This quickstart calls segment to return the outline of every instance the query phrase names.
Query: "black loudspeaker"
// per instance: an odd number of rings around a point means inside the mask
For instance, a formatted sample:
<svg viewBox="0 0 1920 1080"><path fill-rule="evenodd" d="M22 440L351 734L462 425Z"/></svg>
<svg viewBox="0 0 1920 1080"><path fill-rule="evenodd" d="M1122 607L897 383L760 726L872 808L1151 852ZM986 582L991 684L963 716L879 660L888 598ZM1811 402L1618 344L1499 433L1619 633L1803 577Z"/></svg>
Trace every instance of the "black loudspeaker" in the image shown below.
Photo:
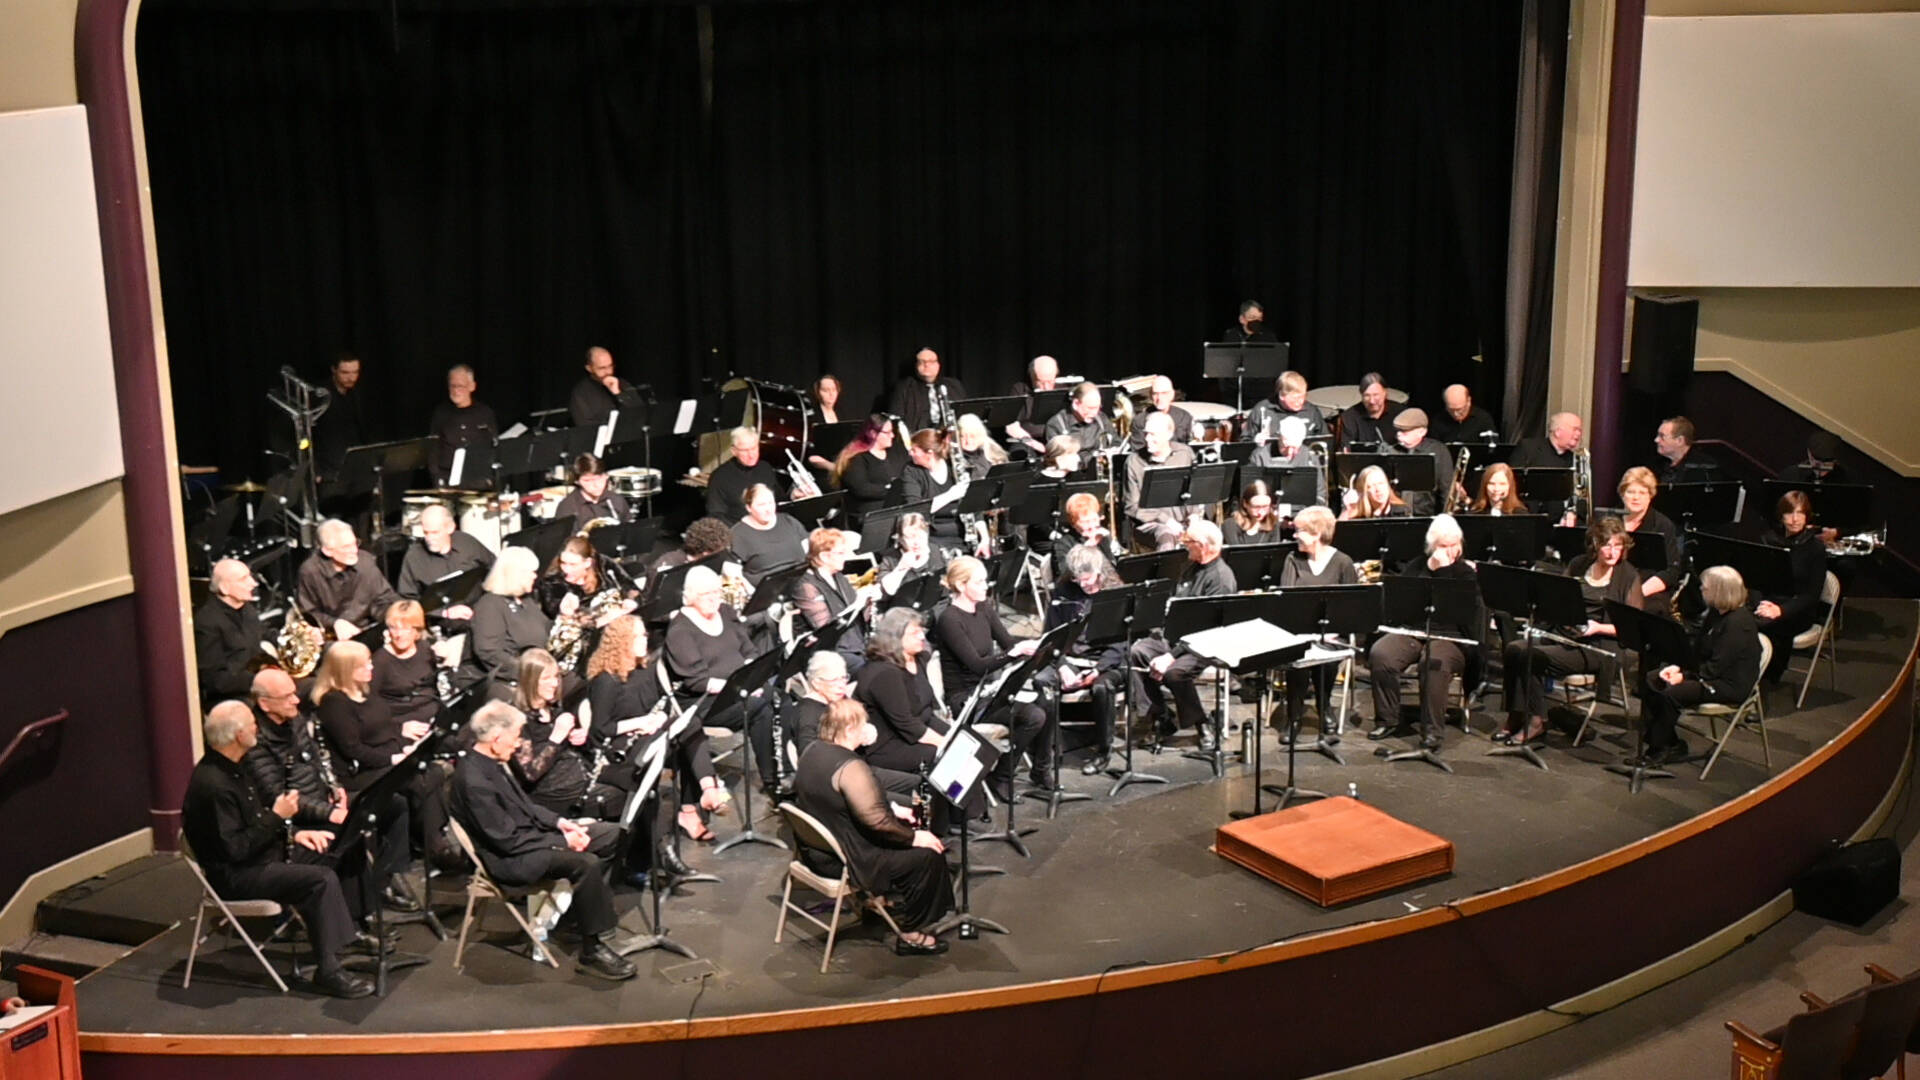
<svg viewBox="0 0 1920 1080"><path fill-rule="evenodd" d="M1834 848L1824 853L1791 882L1796 908L1807 913L1855 926L1863 924L1899 895L1900 852L1893 840L1881 838Z"/></svg>
<svg viewBox="0 0 1920 1080"><path fill-rule="evenodd" d="M1655 395L1678 393L1686 388L1693 370L1699 311L1699 299L1690 297L1637 295L1633 299L1633 312L1629 385L1632 390Z"/></svg>

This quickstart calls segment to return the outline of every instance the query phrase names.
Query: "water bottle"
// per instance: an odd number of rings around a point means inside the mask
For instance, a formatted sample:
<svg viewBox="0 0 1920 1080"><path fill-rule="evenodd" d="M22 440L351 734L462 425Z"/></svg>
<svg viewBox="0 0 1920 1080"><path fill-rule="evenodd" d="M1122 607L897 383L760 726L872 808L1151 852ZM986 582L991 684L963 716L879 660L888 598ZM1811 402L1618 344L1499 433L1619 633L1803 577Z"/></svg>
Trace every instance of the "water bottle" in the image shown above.
<svg viewBox="0 0 1920 1080"><path fill-rule="evenodd" d="M1359 797L1357 783L1349 781L1347 793L1348 797L1358 801Z"/></svg>

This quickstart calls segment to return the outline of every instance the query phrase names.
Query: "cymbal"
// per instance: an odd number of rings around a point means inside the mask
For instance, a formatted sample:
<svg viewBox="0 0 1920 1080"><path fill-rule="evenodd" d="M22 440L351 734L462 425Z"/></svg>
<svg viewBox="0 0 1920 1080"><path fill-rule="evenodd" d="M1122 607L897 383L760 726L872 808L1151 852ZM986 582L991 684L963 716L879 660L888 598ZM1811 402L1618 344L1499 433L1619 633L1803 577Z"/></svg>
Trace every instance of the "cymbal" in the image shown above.
<svg viewBox="0 0 1920 1080"><path fill-rule="evenodd" d="M404 493L408 496L421 496L454 497L473 493L465 489L449 487L439 487L441 488L409 489Z"/></svg>
<svg viewBox="0 0 1920 1080"><path fill-rule="evenodd" d="M224 485L221 490L231 493L262 493L268 490L266 486L260 483L248 480L240 483Z"/></svg>

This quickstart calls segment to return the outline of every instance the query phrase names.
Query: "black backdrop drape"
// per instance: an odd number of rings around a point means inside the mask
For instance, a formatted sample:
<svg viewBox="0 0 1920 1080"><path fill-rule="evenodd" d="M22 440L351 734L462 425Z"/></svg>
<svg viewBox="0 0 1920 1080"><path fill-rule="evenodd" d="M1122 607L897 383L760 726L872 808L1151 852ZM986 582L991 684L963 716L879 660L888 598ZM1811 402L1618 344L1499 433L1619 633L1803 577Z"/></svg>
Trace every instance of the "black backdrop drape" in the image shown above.
<svg viewBox="0 0 1920 1080"><path fill-rule="evenodd" d="M1445 383L1464 380L1498 413L1520 0L1280 5L1248 0L947 4L745 2L713 6L595 3L148 0L137 37L181 458L261 474L260 448L282 423L260 397L289 362L318 382L333 350L359 351L375 419L391 436L421 431L451 362L473 363L485 398L508 416L562 402L587 344L608 344L626 374L676 394L728 369L798 383L829 369L864 403L928 343L976 392L1001 389L1036 352L1100 378L1165 370L1197 398L1216 396L1198 377L1198 343L1231 326L1240 299L1257 296L1312 382L1349 382L1371 368L1430 403Z"/></svg>

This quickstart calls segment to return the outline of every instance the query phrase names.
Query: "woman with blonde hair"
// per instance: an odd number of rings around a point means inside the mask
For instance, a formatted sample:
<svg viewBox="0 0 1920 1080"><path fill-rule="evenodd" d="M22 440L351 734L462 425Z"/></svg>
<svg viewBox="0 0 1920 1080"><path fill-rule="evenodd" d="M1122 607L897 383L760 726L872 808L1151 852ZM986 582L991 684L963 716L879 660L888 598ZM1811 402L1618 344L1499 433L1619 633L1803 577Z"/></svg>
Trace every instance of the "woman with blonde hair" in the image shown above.
<svg viewBox="0 0 1920 1080"><path fill-rule="evenodd" d="M1617 489L1624 509L1620 518L1627 533L1657 533L1661 535L1667 566L1656 573L1642 577L1641 587L1648 611L1671 616L1673 593L1686 573L1684 536L1674 521L1650 506L1659 489L1659 480L1651 469L1636 466L1623 473Z"/></svg>
<svg viewBox="0 0 1920 1080"><path fill-rule="evenodd" d="M983 563L969 555L949 562L943 582L952 599L935 621L949 714L956 717L988 673L1012 658L1032 655L1037 641L1017 641L1004 625L990 597L990 580ZM985 719L1008 726L1012 745L1009 752L1002 755L989 782L994 796L1004 802L1013 798L1013 779L1023 752L1033 757L1032 780L1042 790L1055 787L1051 749L1054 743L1048 731L1048 710L1032 703L1014 703Z"/></svg>
<svg viewBox="0 0 1920 1080"><path fill-rule="evenodd" d="M374 668L369 648L355 641L336 642L324 656L310 692L317 722L333 752L338 780L350 795L358 796L407 757L432 730L430 723L418 720L399 722L379 695L371 690ZM438 863L450 856L450 845L445 833L446 814L442 792L443 772L435 767L420 770L405 790L413 825L418 829L423 848Z"/></svg>
<svg viewBox="0 0 1920 1080"><path fill-rule="evenodd" d="M605 781L630 792L641 762L654 742L666 734L671 713L656 664L649 661L647 629L638 617L625 614L604 627L598 645L586 664L589 725L586 745L620 766L604 772ZM677 823L688 838L704 841L714 838L701 812L722 813L730 797L715 773L704 727L694 723L669 749L668 765L673 769L679 794ZM668 870L685 873L675 838L665 846ZM663 813L655 826L659 835L671 833L670 820ZM659 805L668 805L673 788L660 787Z"/></svg>
<svg viewBox="0 0 1920 1080"><path fill-rule="evenodd" d="M528 648L545 648L550 635L551 621L533 595L540 571L537 555L528 548L510 546L501 551L483 584L483 594L473 603L473 617L469 625L470 655L462 673L473 678L485 676L508 682L521 654Z"/></svg>
<svg viewBox="0 0 1920 1080"><path fill-rule="evenodd" d="M967 473L971 478L978 479L984 476L992 466L1004 463L1010 458L1007 452L991 437L979 415L969 413L960 417L957 423L957 438Z"/></svg>
<svg viewBox="0 0 1920 1080"><path fill-rule="evenodd" d="M1339 515L1340 520L1411 516L1405 500L1394 489L1384 469L1376 465L1365 467L1357 476L1354 491L1347 493L1344 508Z"/></svg>

